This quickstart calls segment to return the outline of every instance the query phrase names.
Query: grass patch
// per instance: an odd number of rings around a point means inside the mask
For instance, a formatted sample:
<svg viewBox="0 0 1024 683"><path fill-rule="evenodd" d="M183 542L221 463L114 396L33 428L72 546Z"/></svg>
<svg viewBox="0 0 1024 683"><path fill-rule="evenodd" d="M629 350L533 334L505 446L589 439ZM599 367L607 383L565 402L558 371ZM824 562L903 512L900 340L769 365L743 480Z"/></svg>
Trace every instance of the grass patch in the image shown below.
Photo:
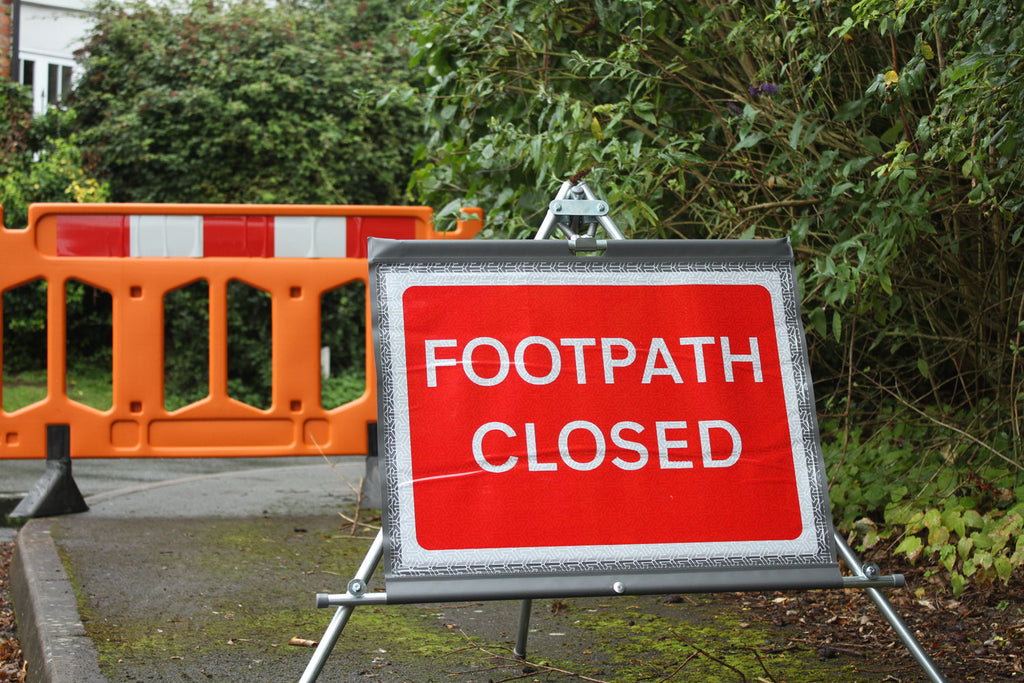
<svg viewBox="0 0 1024 683"><path fill-rule="evenodd" d="M47 373L45 369L8 374L5 370L3 377L3 396L2 407L5 412L13 412L47 398Z"/></svg>
<svg viewBox="0 0 1024 683"><path fill-rule="evenodd" d="M95 370L89 370L78 368L73 373L69 373L66 392L70 399L98 410L109 410L113 404L113 384L111 371Z"/></svg>
<svg viewBox="0 0 1024 683"><path fill-rule="evenodd" d="M109 370L90 368L76 368L69 371L66 391L69 399L99 410L108 410L112 405L113 394L112 377ZM48 397L47 374L45 368L3 375L3 396L2 407L5 412L13 412L43 400Z"/></svg>

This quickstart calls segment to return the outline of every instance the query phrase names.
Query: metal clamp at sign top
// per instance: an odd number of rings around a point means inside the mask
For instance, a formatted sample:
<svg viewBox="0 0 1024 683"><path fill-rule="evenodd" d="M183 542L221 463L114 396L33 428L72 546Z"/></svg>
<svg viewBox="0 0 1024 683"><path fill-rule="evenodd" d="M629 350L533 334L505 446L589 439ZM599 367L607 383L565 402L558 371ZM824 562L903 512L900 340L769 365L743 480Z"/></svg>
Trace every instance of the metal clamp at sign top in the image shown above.
<svg viewBox="0 0 1024 683"><path fill-rule="evenodd" d="M564 182L549 205L548 210L534 239L543 240L551 237L556 228L568 239L570 250L574 253L582 251L603 251L606 247L606 240L601 240L596 237L598 224L603 227L609 239L624 241L625 237L608 213L608 204L597 197L584 181L576 183L569 180Z"/></svg>

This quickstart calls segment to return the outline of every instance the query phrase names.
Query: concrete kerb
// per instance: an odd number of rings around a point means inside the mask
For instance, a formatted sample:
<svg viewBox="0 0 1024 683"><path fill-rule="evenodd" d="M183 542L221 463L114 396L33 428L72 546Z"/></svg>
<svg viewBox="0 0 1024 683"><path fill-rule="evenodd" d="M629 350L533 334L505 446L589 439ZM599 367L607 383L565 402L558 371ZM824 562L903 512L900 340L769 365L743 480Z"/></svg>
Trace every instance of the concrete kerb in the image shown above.
<svg viewBox="0 0 1024 683"><path fill-rule="evenodd" d="M100 671L98 654L79 617L77 600L70 581L50 534L53 519L35 519L26 523L18 534L11 563L10 578L11 595L16 611L19 639L25 659L30 665L28 669L30 683L45 681L52 683L89 683L105 681Z"/></svg>
<svg viewBox="0 0 1024 683"><path fill-rule="evenodd" d="M350 489L339 496L353 502L357 497L357 486L366 466L364 458L351 458L344 464L298 465L200 475L106 491L86 498L91 511L79 514L112 517L243 517L285 512L298 506L307 514L333 514L339 502L337 492L330 493L331 485L343 480ZM51 534L56 518L30 519L17 533L11 564L9 582L17 619L19 640L28 668L28 683L101 683L106 680L100 671L98 651L86 632L78 611L77 597ZM191 505L185 505L180 490L183 486L192 488ZM253 495L262 483L261 495ZM333 469L339 478L328 477Z"/></svg>

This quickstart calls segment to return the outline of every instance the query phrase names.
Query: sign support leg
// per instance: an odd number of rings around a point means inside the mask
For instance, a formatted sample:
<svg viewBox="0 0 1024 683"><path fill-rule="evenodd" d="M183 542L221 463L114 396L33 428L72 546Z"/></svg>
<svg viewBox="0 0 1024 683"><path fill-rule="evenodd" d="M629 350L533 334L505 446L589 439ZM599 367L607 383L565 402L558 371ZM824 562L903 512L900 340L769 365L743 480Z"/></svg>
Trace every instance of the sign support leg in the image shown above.
<svg viewBox="0 0 1024 683"><path fill-rule="evenodd" d="M532 605L532 599L522 599L521 604L519 622L516 645L513 651L514 656L521 660L525 660L527 643Z"/></svg>
<svg viewBox="0 0 1024 683"><path fill-rule="evenodd" d="M870 587L864 589L912 655L933 683L945 683L946 679L922 647L919 642L882 592L876 588ZM836 531L834 537L840 556L850 569L859 577L867 578L868 574L860 560L841 535Z"/></svg>
<svg viewBox="0 0 1024 683"><path fill-rule="evenodd" d="M346 604L338 608L300 679L300 683L311 683L316 681L339 637L354 609L354 605ZM383 554L383 530L379 530L363 561L352 580L349 582L350 592L353 592L353 587L357 587L357 592L361 594L379 563Z"/></svg>

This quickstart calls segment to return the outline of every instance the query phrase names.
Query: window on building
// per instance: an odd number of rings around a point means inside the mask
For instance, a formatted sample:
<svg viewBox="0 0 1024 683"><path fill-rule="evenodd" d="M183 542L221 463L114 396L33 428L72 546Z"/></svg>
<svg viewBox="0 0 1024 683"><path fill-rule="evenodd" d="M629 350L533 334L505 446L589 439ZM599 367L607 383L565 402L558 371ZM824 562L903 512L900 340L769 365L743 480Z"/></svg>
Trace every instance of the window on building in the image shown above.
<svg viewBox="0 0 1024 683"><path fill-rule="evenodd" d="M70 92L72 83L72 68L69 66L64 66L53 64L48 64L48 79L47 102L51 105L59 105L65 96Z"/></svg>
<svg viewBox="0 0 1024 683"><path fill-rule="evenodd" d="M33 86L34 80L35 62L32 60L22 60L22 73L21 84L29 86Z"/></svg>
<svg viewBox="0 0 1024 683"><path fill-rule="evenodd" d="M70 94L73 88L75 76L74 66L69 63L54 63L45 57L32 59L21 59L20 80L22 84L29 87L32 92L33 105L35 113L44 114L50 106L60 106Z"/></svg>

